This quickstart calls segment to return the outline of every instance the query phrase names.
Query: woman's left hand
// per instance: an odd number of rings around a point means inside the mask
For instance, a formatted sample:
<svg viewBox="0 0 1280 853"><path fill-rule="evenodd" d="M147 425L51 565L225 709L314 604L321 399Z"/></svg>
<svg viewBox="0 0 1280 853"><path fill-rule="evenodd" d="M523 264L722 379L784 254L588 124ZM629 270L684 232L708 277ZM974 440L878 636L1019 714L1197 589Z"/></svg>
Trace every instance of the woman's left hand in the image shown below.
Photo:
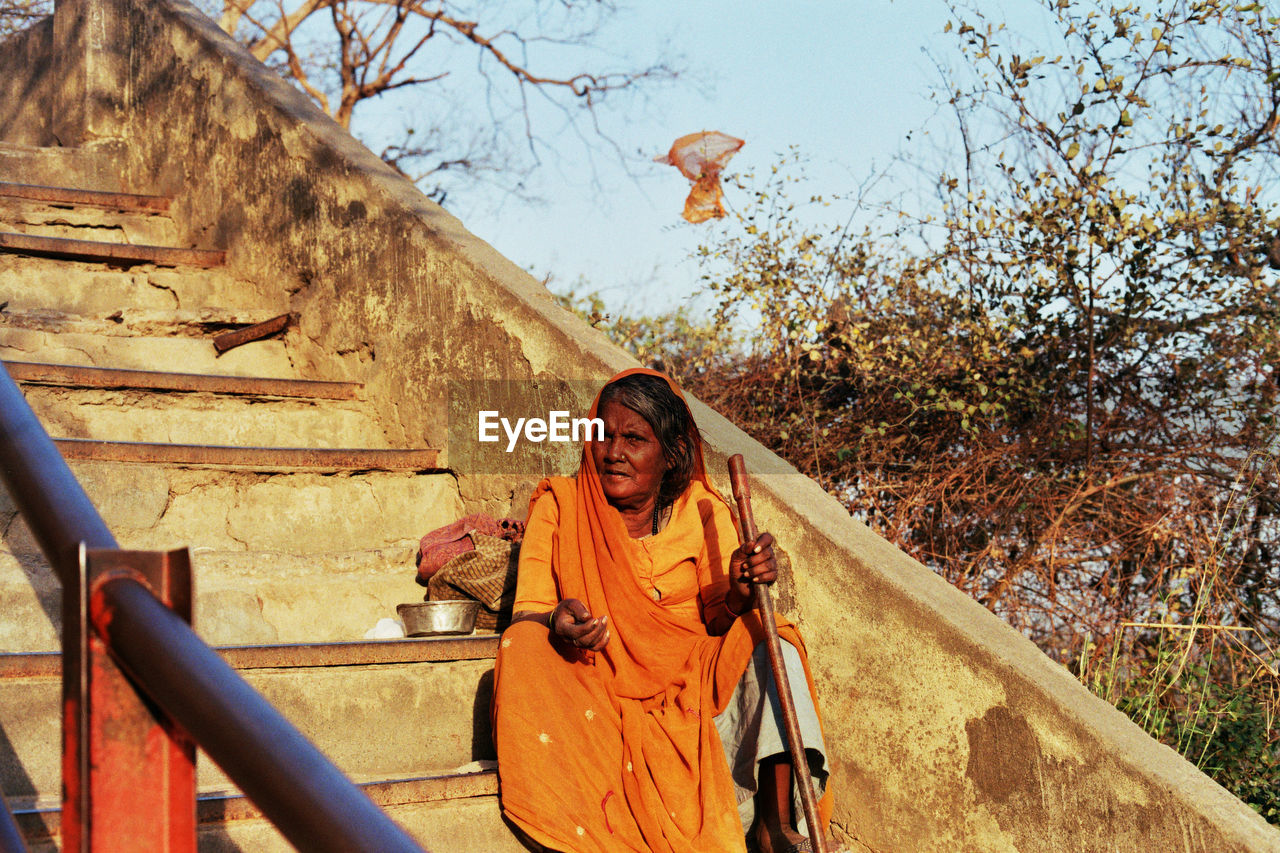
<svg viewBox="0 0 1280 853"><path fill-rule="evenodd" d="M726 601L730 610L738 614L745 613L754 603L754 586L760 584L773 584L778 576L773 537L769 532L761 532L754 541L743 543L731 555L729 569L731 587Z"/></svg>

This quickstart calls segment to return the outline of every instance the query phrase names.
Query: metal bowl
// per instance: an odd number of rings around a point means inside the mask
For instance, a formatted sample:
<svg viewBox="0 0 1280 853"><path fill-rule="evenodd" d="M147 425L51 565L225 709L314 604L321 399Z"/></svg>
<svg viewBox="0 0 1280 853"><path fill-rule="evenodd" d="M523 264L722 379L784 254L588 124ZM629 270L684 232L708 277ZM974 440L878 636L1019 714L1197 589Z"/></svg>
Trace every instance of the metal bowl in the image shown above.
<svg viewBox="0 0 1280 853"><path fill-rule="evenodd" d="M472 600L434 600L421 602L399 604L396 609L404 624L407 637L416 637L472 633L480 606L479 602Z"/></svg>

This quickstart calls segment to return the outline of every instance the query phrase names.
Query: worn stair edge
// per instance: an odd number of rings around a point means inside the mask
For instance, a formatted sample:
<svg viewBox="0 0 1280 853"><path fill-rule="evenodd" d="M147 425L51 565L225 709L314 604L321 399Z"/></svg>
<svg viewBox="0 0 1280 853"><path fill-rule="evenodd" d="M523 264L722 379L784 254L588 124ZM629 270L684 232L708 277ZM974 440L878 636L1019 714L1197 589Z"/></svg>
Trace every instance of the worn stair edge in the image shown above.
<svg viewBox="0 0 1280 853"><path fill-rule="evenodd" d="M40 236L11 232L0 232L0 252L20 253L66 259L125 264L149 263L161 266L190 266L208 268L222 266L226 257L224 251L112 243L65 238Z"/></svg>
<svg viewBox="0 0 1280 853"><path fill-rule="evenodd" d="M8 361L4 365L11 377L19 383L84 388L111 389L136 389L252 396L344 400L359 399L361 383L347 382L184 373L30 362Z"/></svg>
<svg viewBox="0 0 1280 853"><path fill-rule="evenodd" d="M359 666L415 662L440 662L495 659L501 638L496 633L466 636L414 638L403 639L307 644L280 644L222 647L217 650L235 669Z"/></svg>
<svg viewBox="0 0 1280 853"><path fill-rule="evenodd" d="M496 657L500 639L499 634L478 634L467 636L415 638L384 640L230 646L219 646L214 649L236 670L275 668L292 668L383 665L402 663L445 662L492 659ZM0 654L0 678L39 677L55 677L61 674L62 656L59 651Z"/></svg>
<svg viewBox="0 0 1280 853"><path fill-rule="evenodd" d="M459 773L406 779L386 780L356 783L380 808L414 804L496 796L499 789L497 771L486 770L472 773ZM239 820L265 819L262 813L247 797L237 793L201 793L197 798L197 819L201 825L218 824ZM26 840L57 837L60 833L61 808L57 806L20 807L13 809L15 819Z"/></svg>
<svg viewBox="0 0 1280 853"><path fill-rule="evenodd" d="M54 442L66 460L135 463L153 463L195 467L244 468L262 471L308 470L313 471L401 471L432 472L441 470L438 465L440 450L432 449L301 448L297 447L250 447L139 442L117 442L97 439L55 438Z"/></svg>
<svg viewBox="0 0 1280 853"><path fill-rule="evenodd" d="M272 309L204 306L195 310L176 309L120 308L105 317L92 317L85 314L42 307L15 308L7 307L0 313L1 328L33 332L43 331L64 334L83 333L116 337L145 335L162 329L167 336L198 337L207 342L209 335L220 334L224 329L256 325L262 315L275 315ZM23 261L32 261L34 257L24 257Z"/></svg>
<svg viewBox="0 0 1280 853"><path fill-rule="evenodd" d="M9 182L0 182L0 197L68 205L89 206L125 212L152 213L165 213L169 211L171 200L167 197L132 193L112 192Z"/></svg>

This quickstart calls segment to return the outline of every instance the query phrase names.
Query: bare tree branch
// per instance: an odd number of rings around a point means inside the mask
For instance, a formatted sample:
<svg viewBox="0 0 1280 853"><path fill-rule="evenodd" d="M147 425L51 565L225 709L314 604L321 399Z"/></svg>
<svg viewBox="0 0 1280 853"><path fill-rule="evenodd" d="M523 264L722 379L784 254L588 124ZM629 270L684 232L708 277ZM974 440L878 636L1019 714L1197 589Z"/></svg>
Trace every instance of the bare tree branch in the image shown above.
<svg viewBox="0 0 1280 853"><path fill-rule="evenodd" d="M620 155L621 150L600 131L595 114L605 94L675 79L675 71L661 62L624 70L595 68L590 60L574 73L548 73L543 68L563 67L565 55L589 55L600 39L600 23L616 12L611 4L578 0L534 0L535 17L528 19L525 7L475 6L476 14L467 14L467 4L448 0L223 0L220 26L239 38L258 59L273 65L291 78L339 124L352 129L360 105L385 94L420 87L432 90L445 85L482 89L489 98L489 120L501 135L521 137L528 154L510 166L518 172L536 167L541 161L540 121L529 94L540 93L540 101L561 112L588 152L600 142ZM493 159L460 149L454 154L446 153L420 173L428 175L483 168L479 164ZM396 162L401 166L418 157L432 157L448 148L446 139L395 146ZM458 53L466 47L472 52L472 70ZM441 133L442 125L428 119L428 133ZM579 130L579 115L587 117L587 134Z"/></svg>
<svg viewBox="0 0 1280 853"><path fill-rule="evenodd" d="M4 40L25 29L38 20L53 13L53 5L52 0L0 0L0 40Z"/></svg>

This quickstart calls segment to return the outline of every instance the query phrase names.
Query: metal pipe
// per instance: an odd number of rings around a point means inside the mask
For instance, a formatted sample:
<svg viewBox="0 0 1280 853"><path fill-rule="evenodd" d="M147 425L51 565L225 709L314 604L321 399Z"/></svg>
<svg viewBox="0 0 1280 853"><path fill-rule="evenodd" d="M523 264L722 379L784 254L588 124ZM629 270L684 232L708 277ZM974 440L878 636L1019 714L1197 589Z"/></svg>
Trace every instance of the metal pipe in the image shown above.
<svg viewBox="0 0 1280 853"><path fill-rule="evenodd" d="M819 819L808 761L803 743L793 696L783 658L772 601L767 585L754 585L756 601L766 633L771 667L778 693L788 741L794 783L799 792L813 853L826 853L827 849ZM752 511L744 459L741 454L734 454L728 461L732 492L738 507L743 543L752 542L758 537Z"/></svg>
<svg viewBox="0 0 1280 853"><path fill-rule="evenodd" d="M422 847L384 813L281 714L239 676L178 617L132 577L107 577L91 591L91 620L123 670L196 741L296 848L319 853L422 851Z"/></svg>
<svg viewBox="0 0 1280 853"><path fill-rule="evenodd" d="M28 849L14 817L1 793L0 795L0 853L27 853Z"/></svg>
<svg viewBox="0 0 1280 853"><path fill-rule="evenodd" d="M118 548L115 539L7 371L0 369L0 473L15 504L64 585L73 584L76 576L78 547L82 541L89 548Z"/></svg>

